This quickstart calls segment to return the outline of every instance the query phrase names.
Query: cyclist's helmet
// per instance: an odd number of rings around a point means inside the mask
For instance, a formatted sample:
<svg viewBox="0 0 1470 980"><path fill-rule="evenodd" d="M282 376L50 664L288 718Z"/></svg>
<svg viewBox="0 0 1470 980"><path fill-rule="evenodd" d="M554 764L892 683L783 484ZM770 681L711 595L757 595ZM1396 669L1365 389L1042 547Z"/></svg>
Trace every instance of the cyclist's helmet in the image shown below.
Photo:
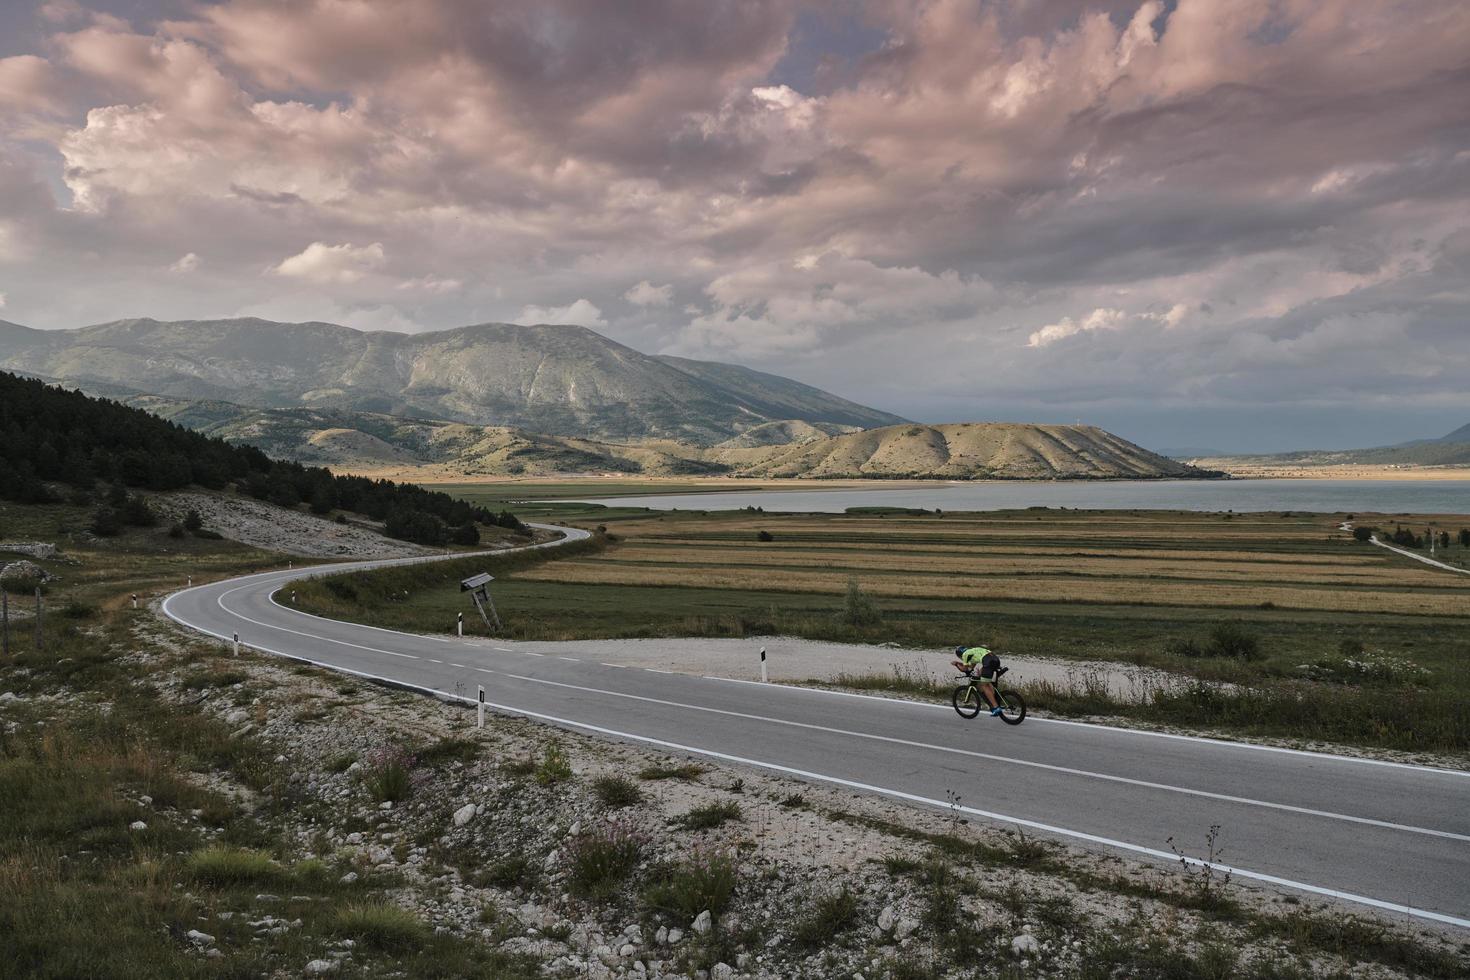
<svg viewBox="0 0 1470 980"><path fill-rule="evenodd" d="M954 651L956 656L962 656L966 649L964 645L958 645Z"/></svg>

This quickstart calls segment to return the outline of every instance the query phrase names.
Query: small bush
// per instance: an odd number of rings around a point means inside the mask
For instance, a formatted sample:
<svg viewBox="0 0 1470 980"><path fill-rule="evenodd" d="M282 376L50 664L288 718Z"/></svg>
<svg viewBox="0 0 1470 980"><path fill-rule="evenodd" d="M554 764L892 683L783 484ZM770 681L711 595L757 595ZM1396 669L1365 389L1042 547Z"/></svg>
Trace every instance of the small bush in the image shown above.
<svg viewBox="0 0 1470 980"><path fill-rule="evenodd" d="M174 523L170 527L167 533L169 538L174 539L183 539L186 535L185 527L178 523Z"/></svg>
<svg viewBox="0 0 1470 980"><path fill-rule="evenodd" d="M688 763L680 765L655 765L643 768L638 774L638 778L645 781L655 781L667 779L676 779L686 781L695 781L705 772L704 768L696 764Z"/></svg>
<svg viewBox="0 0 1470 980"><path fill-rule="evenodd" d="M696 808L670 821L670 825L689 830L699 830L716 828L730 821L742 820L742 811L737 803L726 801Z"/></svg>
<svg viewBox="0 0 1470 980"><path fill-rule="evenodd" d="M218 532L208 529L201 529L193 533L195 537L204 540L223 540L224 536Z"/></svg>
<svg viewBox="0 0 1470 980"><path fill-rule="evenodd" d="M770 542L774 541L774 537L768 530L760 530L757 535L757 540L761 542Z"/></svg>
<svg viewBox="0 0 1470 980"><path fill-rule="evenodd" d="M618 776L603 776L595 780L592 785L593 793L604 807L619 808L635 805L642 800L642 793L636 784L626 778Z"/></svg>
<svg viewBox="0 0 1470 980"><path fill-rule="evenodd" d="M645 893L645 901L656 910L688 920L707 910L718 917L729 905L738 883L737 863L733 852L720 850L694 852L690 858L665 872Z"/></svg>
<svg viewBox="0 0 1470 980"><path fill-rule="evenodd" d="M1359 542L1368 542L1372 537L1374 533L1374 528L1363 526L1355 526L1352 532L1353 538Z"/></svg>
<svg viewBox="0 0 1470 980"><path fill-rule="evenodd" d="M847 625L857 627L877 626L882 620L881 613L874 600L861 590L856 576L849 578L841 619Z"/></svg>
<svg viewBox="0 0 1470 980"><path fill-rule="evenodd" d="M196 533L202 529L203 525L203 521L201 516L196 509L189 509L184 516L182 523L182 527L189 532Z"/></svg>
<svg viewBox="0 0 1470 980"><path fill-rule="evenodd" d="M798 921L793 929L792 939L797 945L810 948L824 946L856 923L858 907L857 899L845 885L838 891L820 896L810 903L811 910L806 917Z"/></svg>
<svg viewBox="0 0 1470 980"><path fill-rule="evenodd" d="M366 903L347 907L338 912L332 924L332 931L339 936L352 939L370 948L389 953L409 953L422 949L429 941L429 931L420 919L401 908L385 903Z"/></svg>
<svg viewBox="0 0 1470 980"><path fill-rule="evenodd" d="M268 855L255 851L223 847L213 847L194 853L186 862L187 871L194 880L205 886L220 888L244 886L274 886L286 883L292 877L287 870L270 859Z"/></svg>
<svg viewBox="0 0 1470 980"><path fill-rule="evenodd" d="M624 824L616 823L599 827L573 839L566 849L569 868L569 877L573 890L584 897L605 898L617 889L618 885L632 873L641 858L646 842L642 834Z"/></svg>
<svg viewBox="0 0 1470 980"><path fill-rule="evenodd" d="M480 876L484 884L505 889L519 887L529 889L533 886L538 876L538 868L529 856L522 854L516 854L489 865Z"/></svg>
<svg viewBox="0 0 1470 980"><path fill-rule="evenodd" d="M545 749L541 760L535 772L535 779L541 786L549 786L572 777L572 768L568 758L559 743L551 742Z"/></svg>
<svg viewBox="0 0 1470 980"><path fill-rule="evenodd" d="M1263 658L1258 638L1246 631L1240 624L1226 622L1217 624L1211 629L1208 649L1212 655L1250 661Z"/></svg>
<svg viewBox="0 0 1470 980"><path fill-rule="evenodd" d="M63 617L77 620L89 618L96 614L97 608L72 598L63 606L60 612Z"/></svg>
<svg viewBox="0 0 1470 980"><path fill-rule="evenodd" d="M377 802L398 802L407 798L412 789L411 771L415 761L414 757L401 747L385 746L369 753L364 761L363 781L371 797Z"/></svg>

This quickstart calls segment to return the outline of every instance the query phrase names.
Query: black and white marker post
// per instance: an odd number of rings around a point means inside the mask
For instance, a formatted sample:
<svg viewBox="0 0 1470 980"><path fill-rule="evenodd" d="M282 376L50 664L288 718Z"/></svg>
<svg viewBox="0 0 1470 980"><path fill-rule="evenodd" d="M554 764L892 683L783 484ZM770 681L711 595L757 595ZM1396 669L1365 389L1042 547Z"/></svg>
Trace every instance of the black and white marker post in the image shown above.
<svg viewBox="0 0 1470 980"><path fill-rule="evenodd" d="M768 683L767 660L767 652L765 647L760 648L760 660L761 682Z"/></svg>
<svg viewBox="0 0 1470 980"><path fill-rule="evenodd" d="M485 716L486 694L485 690L483 686L478 686L477 728L483 729L485 726Z"/></svg>
<svg viewBox="0 0 1470 980"><path fill-rule="evenodd" d="M240 653L240 641L238 632L233 632L233 654L238 657Z"/></svg>
<svg viewBox="0 0 1470 980"><path fill-rule="evenodd" d="M136 593L132 593L131 598L132 608L137 610L137 600L138 598Z"/></svg>
<svg viewBox="0 0 1470 980"><path fill-rule="evenodd" d="M459 637L463 637L463 613L457 613L457 634Z"/></svg>

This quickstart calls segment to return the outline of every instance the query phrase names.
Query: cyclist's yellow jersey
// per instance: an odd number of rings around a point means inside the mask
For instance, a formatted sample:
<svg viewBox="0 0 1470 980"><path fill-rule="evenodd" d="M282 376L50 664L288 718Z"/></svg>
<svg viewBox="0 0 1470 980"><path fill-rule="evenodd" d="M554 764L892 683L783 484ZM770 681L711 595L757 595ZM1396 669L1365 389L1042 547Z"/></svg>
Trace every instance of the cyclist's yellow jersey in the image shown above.
<svg viewBox="0 0 1470 980"><path fill-rule="evenodd" d="M984 657L991 652L988 648L981 646L973 646L965 649L960 658L962 662L968 666L974 666L979 664Z"/></svg>

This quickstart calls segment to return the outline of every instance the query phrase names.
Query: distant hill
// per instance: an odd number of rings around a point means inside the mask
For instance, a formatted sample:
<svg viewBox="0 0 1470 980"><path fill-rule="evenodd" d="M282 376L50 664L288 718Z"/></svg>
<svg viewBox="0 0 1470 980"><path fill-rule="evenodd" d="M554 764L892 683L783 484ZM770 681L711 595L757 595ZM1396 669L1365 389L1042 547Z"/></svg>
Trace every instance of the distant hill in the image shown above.
<svg viewBox="0 0 1470 980"><path fill-rule="evenodd" d="M961 479L1048 479L1191 478L1217 476L1151 452L1094 426L1003 423L963 423L931 426L915 425L891 426L765 451L763 456L745 459L741 475L768 477L795 476L822 477L943 477ZM721 457L733 463L731 451Z"/></svg>
<svg viewBox="0 0 1470 980"><path fill-rule="evenodd" d="M646 355L578 326L489 323L430 333L361 332L327 322L283 323L250 318L199 321L122 320L73 330L41 331L0 323L0 368L56 379L97 393L143 392L196 402L222 401L258 408L356 412L507 427L559 436L618 440L672 439L710 446L770 422L792 420L862 429L904 421L791 380L731 365Z"/></svg>
<svg viewBox="0 0 1470 980"><path fill-rule="evenodd" d="M1470 466L1470 423L1440 437L1418 440L1391 446L1352 450L1305 450L1274 454L1246 455L1202 455L1189 460L1198 465L1228 469L1293 467L1304 468L1356 466L1443 467Z"/></svg>

